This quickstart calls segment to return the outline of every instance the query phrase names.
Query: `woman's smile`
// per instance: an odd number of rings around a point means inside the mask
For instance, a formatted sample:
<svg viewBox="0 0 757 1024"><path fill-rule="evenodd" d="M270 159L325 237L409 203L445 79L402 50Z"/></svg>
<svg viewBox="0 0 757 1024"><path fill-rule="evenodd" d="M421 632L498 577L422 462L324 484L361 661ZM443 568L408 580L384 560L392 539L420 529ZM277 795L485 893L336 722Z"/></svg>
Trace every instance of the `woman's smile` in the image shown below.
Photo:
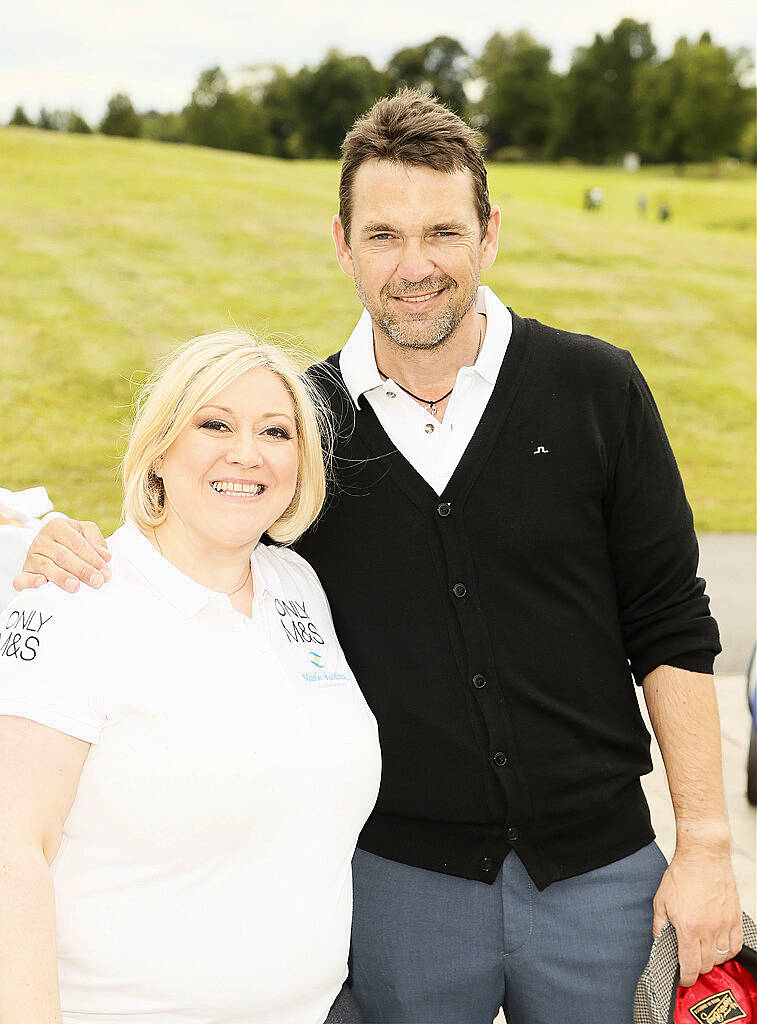
<svg viewBox="0 0 757 1024"><path fill-rule="evenodd" d="M210 483L211 488L218 494L227 499L239 501L249 500L258 496L265 490L265 485L261 483L238 480L215 480Z"/></svg>

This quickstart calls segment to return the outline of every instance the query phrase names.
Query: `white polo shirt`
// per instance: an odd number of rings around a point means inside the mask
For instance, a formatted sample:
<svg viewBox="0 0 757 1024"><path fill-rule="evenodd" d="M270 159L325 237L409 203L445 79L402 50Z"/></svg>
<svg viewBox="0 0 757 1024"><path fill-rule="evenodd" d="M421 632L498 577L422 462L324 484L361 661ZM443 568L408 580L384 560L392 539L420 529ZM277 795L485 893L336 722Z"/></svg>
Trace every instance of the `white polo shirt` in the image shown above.
<svg viewBox="0 0 757 1024"><path fill-rule="evenodd" d="M339 365L346 386L354 403L359 406L362 394L366 396L385 431L396 447L438 494L443 492L476 430L495 385L512 331L512 314L488 287L481 286L477 292L476 311L486 316L486 332L475 364L459 370L442 422L438 421L390 378L384 381L379 373L375 358L371 318L365 309L340 355ZM428 394L430 400L440 395Z"/></svg>
<svg viewBox="0 0 757 1024"><path fill-rule="evenodd" d="M293 551L259 544L251 557L255 595L251 620L234 611L228 598L193 582L167 560L129 523L110 538L113 578L100 592L85 588L71 597L51 585L21 594L0 616L0 713L32 719L92 743L54 865L61 998L65 1023L127 1020L132 1024L321 1024L345 979L351 921L351 859L357 836L377 797L380 763L376 724L338 644L325 595L312 568Z"/></svg>

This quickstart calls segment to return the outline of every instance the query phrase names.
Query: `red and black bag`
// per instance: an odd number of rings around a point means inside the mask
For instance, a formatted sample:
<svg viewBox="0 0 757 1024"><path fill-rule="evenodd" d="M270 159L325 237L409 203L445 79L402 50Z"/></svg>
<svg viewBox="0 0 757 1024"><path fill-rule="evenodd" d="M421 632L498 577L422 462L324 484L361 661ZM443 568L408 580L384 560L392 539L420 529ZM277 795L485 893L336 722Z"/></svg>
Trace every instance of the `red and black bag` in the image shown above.
<svg viewBox="0 0 757 1024"><path fill-rule="evenodd" d="M678 943L673 925L667 925L659 934L653 945L650 957L638 984L634 1006L634 1024L729 1024L736 1021L745 1024L757 1024L757 926L747 914L743 914L744 946L735 958L715 967L709 972L700 976L692 987L685 988L679 987Z"/></svg>

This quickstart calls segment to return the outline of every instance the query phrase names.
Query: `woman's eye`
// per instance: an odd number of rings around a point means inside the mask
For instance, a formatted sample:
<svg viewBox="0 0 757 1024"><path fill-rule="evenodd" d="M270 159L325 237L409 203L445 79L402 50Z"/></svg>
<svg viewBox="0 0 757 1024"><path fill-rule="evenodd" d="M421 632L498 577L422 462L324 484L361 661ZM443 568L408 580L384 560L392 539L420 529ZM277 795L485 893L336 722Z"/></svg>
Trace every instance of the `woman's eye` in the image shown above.
<svg viewBox="0 0 757 1024"><path fill-rule="evenodd" d="M218 420L208 420L201 425L203 429L207 429L215 431L226 431L230 428L223 422Z"/></svg>
<svg viewBox="0 0 757 1024"><path fill-rule="evenodd" d="M289 440L291 436L285 428L276 426L265 428L264 433L269 436L277 438Z"/></svg>

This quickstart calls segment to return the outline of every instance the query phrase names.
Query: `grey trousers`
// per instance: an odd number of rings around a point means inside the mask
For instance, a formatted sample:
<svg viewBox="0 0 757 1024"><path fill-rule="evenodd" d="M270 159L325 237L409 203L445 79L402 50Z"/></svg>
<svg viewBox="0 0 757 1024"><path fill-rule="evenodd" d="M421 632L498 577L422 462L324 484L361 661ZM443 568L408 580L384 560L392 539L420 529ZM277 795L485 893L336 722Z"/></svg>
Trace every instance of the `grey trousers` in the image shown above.
<svg viewBox="0 0 757 1024"><path fill-rule="evenodd" d="M655 843L606 867L552 884L539 893L515 853L510 853L492 886L400 864L358 850L353 861L354 904L352 945L353 993L368 1024L490 1024L502 1006L509 1024L630 1024L635 987L648 958L652 942L653 898L667 865Z"/></svg>

